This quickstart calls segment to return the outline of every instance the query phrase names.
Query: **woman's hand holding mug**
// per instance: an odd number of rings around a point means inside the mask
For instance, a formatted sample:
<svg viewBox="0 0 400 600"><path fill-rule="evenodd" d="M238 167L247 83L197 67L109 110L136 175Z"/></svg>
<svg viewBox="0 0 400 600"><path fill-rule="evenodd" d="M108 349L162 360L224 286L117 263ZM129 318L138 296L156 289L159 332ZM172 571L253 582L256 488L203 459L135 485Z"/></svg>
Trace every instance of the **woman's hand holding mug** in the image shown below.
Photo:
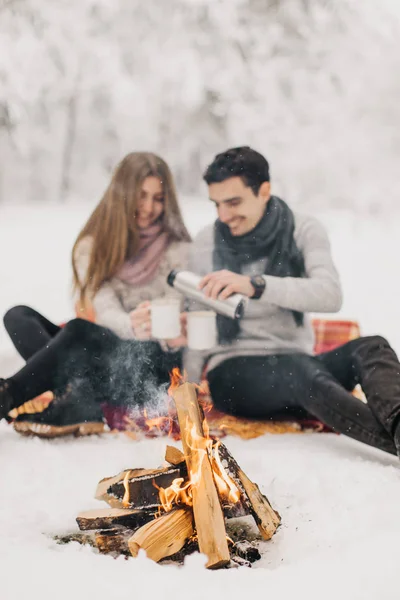
<svg viewBox="0 0 400 600"><path fill-rule="evenodd" d="M151 301L144 301L139 304L134 310L130 312L130 317L132 329L136 339L144 341L151 339Z"/></svg>
<svg viewBox="0 0 400 600"><path fill-rule="evenodd" d="M149 301L145 301L139 304L130 314L131 325L135 338L141 341L153 339L165 340L170 348L178 348L186 345L186 329L187 317L186 313L179 314L179 304L173 301L160 299L154 302L154 307L153 324L152 321L152 303ZM172 338L167 337L167 332L176 330L177 335ZM172 314L167 314L172 308ZM177 320L176 324L173 323Z"/></svg>

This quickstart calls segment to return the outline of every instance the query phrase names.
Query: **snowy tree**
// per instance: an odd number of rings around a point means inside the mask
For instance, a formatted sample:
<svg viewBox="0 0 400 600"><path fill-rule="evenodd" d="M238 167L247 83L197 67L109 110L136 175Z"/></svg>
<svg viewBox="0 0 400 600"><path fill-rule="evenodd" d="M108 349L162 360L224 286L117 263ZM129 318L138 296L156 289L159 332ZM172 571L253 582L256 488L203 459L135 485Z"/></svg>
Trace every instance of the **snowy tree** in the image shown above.
<svg viewBox="0 0 400 600"><path fill-rule="evenodd" d="M201 174L214 154L231 145L249 144L264 152L270 160L275 191L306 208L334 205L372 211L394 205L399 189L397 166L400 149L400 135L396 126L400 116L399 48L400 10L395 0L365 0L361 3L351 0L184 0L138 2L94 0L49 3L44 0L5 0L0 6L0 150L1 162L0 201L43 200L56 202L76 198L97 201L106 183L111 169L124 154L132 150L155 150L172 164L181 193L202 191Z"/></svg>

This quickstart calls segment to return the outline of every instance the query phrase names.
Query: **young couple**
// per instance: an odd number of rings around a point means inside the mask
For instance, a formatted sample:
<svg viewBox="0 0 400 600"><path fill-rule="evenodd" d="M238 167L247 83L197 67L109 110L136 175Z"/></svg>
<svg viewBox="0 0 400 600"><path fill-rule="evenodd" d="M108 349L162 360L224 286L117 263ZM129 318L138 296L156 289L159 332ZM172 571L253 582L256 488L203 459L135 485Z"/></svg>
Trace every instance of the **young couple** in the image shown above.
<svg viewBox="0 0 400 600"><path fill-rule="evenodd" d="M204 276L201 285L208 296L225 298L236 291L250 298L241 322L218 316L218 345L207 353L207 376L214 405L223 411L248 417L265 418L302 408L335 430L395 455L400 449L400 363L386 340L378 336L360 338L322 355L312 356L313 334L308 312L337 312L341 305L341 290L325 230L314 218L294 213L284 201L270 193L269 163L263 156L246 146L218 154L203 175L211 201L216 205L218 219L199 234L189 249L188 269ZM6 417L10 409L49 389L55 391L56 399L45 412L28 418L44 423L55 418L74 419L100 420L102 401L128 405L149 403L156 387L167 381L169 368L180 363L185 335L162 346L150 338L150 316L146 301L174 292L166 287L167 270L184 267L189 238L180 216L169 171L162 160L152 155L131 155L121 162L103 199L79 237L74 249L74 274L82 306L91 301L96 313L96 325L76 318L60 330L27 309L15 309L5 323L22 355L23 346L17 325L26 332L28 319L41 327L35 346L24 349L27 365L11 378L0 381L0 417ZM357 400L350 392L360 382L368 403ZM185 363L189 370L199 357L186 350ZM107 244L109 238L120 240L120 247ZM144 167L137 170L136 160Z"/></svg>

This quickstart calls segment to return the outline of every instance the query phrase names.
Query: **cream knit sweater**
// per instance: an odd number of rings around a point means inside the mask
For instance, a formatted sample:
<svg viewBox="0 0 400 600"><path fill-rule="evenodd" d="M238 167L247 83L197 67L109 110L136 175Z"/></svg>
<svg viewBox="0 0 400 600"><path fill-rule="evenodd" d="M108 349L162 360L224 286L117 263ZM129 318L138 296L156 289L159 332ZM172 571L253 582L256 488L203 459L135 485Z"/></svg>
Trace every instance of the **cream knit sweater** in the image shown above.
<svg viewBox="0 0 400 600"><path fill-rule="evenodd" d="M172 242L169 246L164 257L161 261L156 276L147 284L139 286L133 286L122 281L118 277L114 277L103 284L92 301L96 316L96 323L110 329L122 338L129 339L135 337L130 323L129 313L140 303L147 300L151 300L163 297L180 297L182 296L167 284L167 276L172 269L185 269L187 265L189 249L189 242ZM76 259L78 274L80 278L84 277L89 263L92 242L91 238L87 237L81 241L77 247L75 255Z"/></svg>

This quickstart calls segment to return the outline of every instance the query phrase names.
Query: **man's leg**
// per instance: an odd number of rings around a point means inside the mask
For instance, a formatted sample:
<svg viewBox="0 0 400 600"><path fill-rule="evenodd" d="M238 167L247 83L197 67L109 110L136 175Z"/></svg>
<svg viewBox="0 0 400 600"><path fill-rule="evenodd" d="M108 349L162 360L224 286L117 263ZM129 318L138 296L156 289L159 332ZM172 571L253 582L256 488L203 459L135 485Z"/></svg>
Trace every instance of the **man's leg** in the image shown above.
<svg viewBox="0 0 400 600"><path fill-rule="evenodd" d="M345 344L330 352L322 354L317 357L322 363L346 389L351 390L358 384L360 384L366 397L369 407L377 419L392 437L400 420L400 364L396 354L387 341L382 336L368 336L359 338Z"/></svg>
<svg viewBox="0 0 400 600"><path fill-rule="evenodd" d="M17 306L8 310L3 319L5 327L16 349L22 357L26 360L30 358L38 351L47 345L56 334L60 331L60 327L54 324L32 308L25 306Z"/></svg>
<svg viewBox="0 0 400 600"><path fill-rule="evenodd" d="M211 371L208 375L211 393L216 407L220 410L241 416L255 418L271 418L274 414L289 410L294 407L302 407L334 430L396 455L393 438L375 417L370 407L357 399L338 382L321 362L312 356L298 355L281 355L265 357L240 357L228 360Z"/></svg>
<svg viewBox="0 0 400 600"><path fill-rule="evenodd" d="M294 386L299 384L293 376L293 355L285 355L275 356L244 356L228 359L207 374L210 390L215 407L223 412L247 418L256 418L263 419L274 418L301 412L301 406L295 402L294 393Z"/></svg>

